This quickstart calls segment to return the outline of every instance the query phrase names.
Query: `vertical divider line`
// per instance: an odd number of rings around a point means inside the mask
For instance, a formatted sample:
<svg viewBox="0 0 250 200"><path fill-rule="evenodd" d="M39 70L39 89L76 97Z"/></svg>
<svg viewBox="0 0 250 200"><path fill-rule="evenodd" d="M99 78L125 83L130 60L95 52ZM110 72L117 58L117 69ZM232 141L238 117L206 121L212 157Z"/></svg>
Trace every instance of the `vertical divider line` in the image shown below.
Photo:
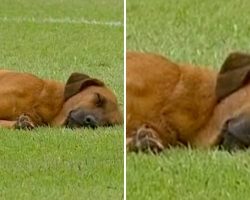
<svg viewBox="0 0 250 200"><path fill-rule="evenodd" d="M124 110L123 108L124 112L124 148L123 146L124 150L124 200L126 200L126 188L127 184L126 179L126 0L122 0L124 1L124 24L123 22L124 26Z"/></svg>

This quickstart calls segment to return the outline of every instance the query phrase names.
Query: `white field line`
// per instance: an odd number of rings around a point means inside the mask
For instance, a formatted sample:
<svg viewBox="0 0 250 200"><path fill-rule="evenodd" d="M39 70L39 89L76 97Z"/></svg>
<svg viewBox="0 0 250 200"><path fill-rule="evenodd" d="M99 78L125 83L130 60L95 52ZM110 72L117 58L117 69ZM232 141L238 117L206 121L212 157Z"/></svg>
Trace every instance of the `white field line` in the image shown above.
<svg viewBox="0 0 250 200"><path fill-rule="evenodd" d="M27 22L39 24L79 24L98 25L115 27L119 27L123 26L122 22L118 21L104 21L88 20L83 18L75 19L67 17L65 18L51 18L53 17L43 18L25 17L9 17L3 16L5 17L0 17L0 22L4 22L8 23L9 22L22 23Z"/></svg>

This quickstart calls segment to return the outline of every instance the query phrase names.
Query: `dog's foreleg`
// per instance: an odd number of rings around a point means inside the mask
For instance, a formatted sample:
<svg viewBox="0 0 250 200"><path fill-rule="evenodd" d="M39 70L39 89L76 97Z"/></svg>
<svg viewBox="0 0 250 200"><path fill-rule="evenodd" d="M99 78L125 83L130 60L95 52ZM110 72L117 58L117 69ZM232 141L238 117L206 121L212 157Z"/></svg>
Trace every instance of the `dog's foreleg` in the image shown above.
<svg viewBox="0 0 250 200"><path fill-rule="evenodd" d="M35 126L35 125L31 118L27 115L25 114L20 115L17 119L17 120L10 121L8 120L0 120L0 127L14 129L21 129L30 130L36 127Z"/></svg>
<svg viewBox="0 0 250 200"><path fill-rule="evenodd" d="M34 128L35 128L35 124L29 115L24 114L20 115L17 119L16 122L13 127L13 128L18 129L23 129L30 130Z"/></svg>
<svg viewBox="0 0 250 200"><path fill-rule="evenodd" d="M16 123L16 121L1 120L0 121L0 127L7 128L14 128Z"/></svg>
<svg viewBox="0 0 250 200"><path fill-rule="evenodd" d="M130 133L131 136L126 139L126 144L128 152L129 151L140 152L150 152L157 153L161 152L164 148L164 146L157 132L152 128L145 124L144 124L131 134Z"/></svg>

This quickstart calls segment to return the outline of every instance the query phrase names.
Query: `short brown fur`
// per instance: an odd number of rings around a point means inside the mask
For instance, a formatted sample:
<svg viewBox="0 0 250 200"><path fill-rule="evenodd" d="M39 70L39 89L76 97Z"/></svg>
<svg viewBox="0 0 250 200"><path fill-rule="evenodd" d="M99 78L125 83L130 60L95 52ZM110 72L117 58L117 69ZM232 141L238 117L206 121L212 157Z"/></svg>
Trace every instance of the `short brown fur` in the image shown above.
<svg viewBox="0 0 250 200"><path fill-rule="evenodd" d="M91 78L85 74L75 73L72 74L68 81L71 79L70 83L65 84L52 80L43 80L31 74L25 73L21 73L5 70L0 70L0 126L11 128L15 127L18 118L24 114L29 116L34 126L48 125L51 126L63 126L70 112L71 111L80 107L89 110L94 110L97 114L101 113L103 115L100 119L100 125L105 125L105 123L114 124L120 124L122 121L122 116L115 96L112 91L105 86L101 81ZM93 96L97 93L100 94L106 99L107 103L102 107L96 108ZM88 81L87 86L85 83ZM81 83L81 89L79 86Z"/></svg>
<svg viewBox="0 0 250 200"><path fill-rule="evenodd" d="M243 112L250 112L250 86L247 82L250 68L250 55L239 53L230 54L219 73L216 71L184 64L177 64L159 55L145 53L127 52L127 58L126 106L126 121L127 119L126 131L127 143L129 150L135 133L141 127L146 125L156 131L161 142L166 149L169 145L188 144L198 147L210 147L217 144L220 141L222 128L226 120ZM237 70L237 76L235 79L231 70ZM234 83L229 82L234 78Z"/></svg>

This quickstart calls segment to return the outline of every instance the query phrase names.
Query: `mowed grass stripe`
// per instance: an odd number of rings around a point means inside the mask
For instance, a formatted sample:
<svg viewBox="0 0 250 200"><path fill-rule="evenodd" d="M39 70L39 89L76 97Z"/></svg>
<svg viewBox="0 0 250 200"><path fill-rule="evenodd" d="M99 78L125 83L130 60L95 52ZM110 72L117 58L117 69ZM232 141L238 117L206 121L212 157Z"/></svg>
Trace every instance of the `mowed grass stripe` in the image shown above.
<svg viewBox="0 0 250 200"><path fill-rule="evenodd" d="M65 18L51 18L53 17L46 18L40 19L42 18L37 18L31 17L33 18L25 17L8 17L4 16L6 17L0 17L0 21L7 23L12 22L18 23L27 22L36 23L41 24L39 23L63 24L79 24L98 25L108 26L112 27L123 26L123 25L121 22L117 21L104 21L88 20L83 18L79 19Z"/></svg>

